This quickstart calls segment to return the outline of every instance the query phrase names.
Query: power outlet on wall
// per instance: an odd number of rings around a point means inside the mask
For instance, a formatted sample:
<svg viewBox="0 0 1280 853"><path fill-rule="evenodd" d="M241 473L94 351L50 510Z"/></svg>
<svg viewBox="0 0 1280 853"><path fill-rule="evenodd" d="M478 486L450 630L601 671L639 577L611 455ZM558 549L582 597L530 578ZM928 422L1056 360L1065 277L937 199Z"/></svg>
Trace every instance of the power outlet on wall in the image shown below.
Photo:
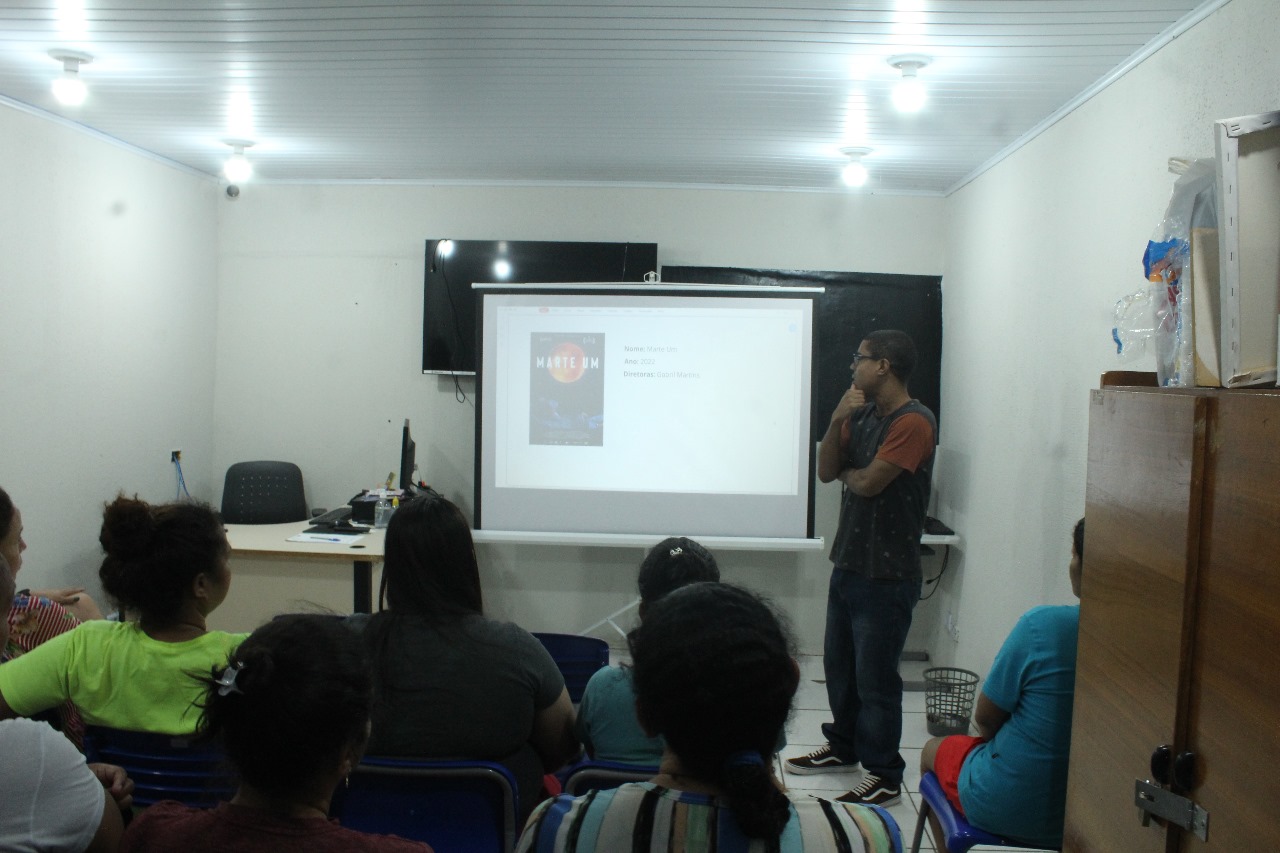
<svg viewBox="0 0 1280 853"><path fill-rule="evenodd" d="M946 614L944 625L947 633L955 643L959 643L959 639L958 622L953 613L949 610Z"/></svg>
<svg viewBox="0 0 1280 853"><path fill-rule="evenodd" d="M171 451L170 462L180 462L182 450L178 449L173 449Z"/></svg>

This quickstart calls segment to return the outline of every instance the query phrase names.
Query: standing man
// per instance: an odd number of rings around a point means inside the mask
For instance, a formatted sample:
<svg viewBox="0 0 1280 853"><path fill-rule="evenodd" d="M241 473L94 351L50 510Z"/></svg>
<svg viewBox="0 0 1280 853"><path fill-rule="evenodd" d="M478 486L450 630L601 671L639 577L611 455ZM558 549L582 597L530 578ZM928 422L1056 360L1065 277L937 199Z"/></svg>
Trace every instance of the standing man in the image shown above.
<svg viewBox="0 0 1280 853"><path fill-rule="evenodd" d="M899 752L902 718L902 681L897 669L921 587L920 541L929 498L936 437L936 419L929 409L911 397L906 387L917 357L911 337L898 330L873 331L861 343L851 365L854 381L837 406L819 448L818 475L823 483L839 480L843 487L839 524L830 556L834 565L829 587L824 655L824 668L833 722L822 725L828 744L808 755L786 760L787 769L797 774L811 774L855 770L861 763L863 780L837 800L887 806L899 801L905 763Z"/></svg>

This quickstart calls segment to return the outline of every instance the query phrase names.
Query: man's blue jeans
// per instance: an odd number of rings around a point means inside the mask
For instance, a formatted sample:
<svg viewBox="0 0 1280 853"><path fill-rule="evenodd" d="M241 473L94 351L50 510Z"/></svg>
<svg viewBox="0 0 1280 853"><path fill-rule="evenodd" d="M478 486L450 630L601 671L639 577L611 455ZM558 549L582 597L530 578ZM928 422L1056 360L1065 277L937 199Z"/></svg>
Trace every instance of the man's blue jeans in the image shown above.
<svg viewBox="0 0 1280 853"><path fill-rule="evenodd" d="M898 669L914 610L921 591L921 579L897 580L869 579L853 571L833 567L829 588L824 654L824 669L833 721L821 727L835 755L849 763L860 761L867 772L873 773L890 785L901 783L905 763L899 752L902 722L902 681Z"/></svg>

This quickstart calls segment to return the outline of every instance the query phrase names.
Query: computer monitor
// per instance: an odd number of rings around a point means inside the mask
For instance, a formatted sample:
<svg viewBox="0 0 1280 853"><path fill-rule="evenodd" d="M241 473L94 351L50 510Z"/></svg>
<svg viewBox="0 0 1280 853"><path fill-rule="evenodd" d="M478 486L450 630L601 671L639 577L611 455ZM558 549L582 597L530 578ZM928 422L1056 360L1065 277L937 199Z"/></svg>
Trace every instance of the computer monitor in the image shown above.
<svg viewBox="0 0 1280 853"><path fill-rule="evenodd" d="M406 497L416 492L417 486L413 478L415 467L415 443L410 432L410 421L406 418L403 426L400 463L400 472L399 482L400 488L404 490Z"/></svg>

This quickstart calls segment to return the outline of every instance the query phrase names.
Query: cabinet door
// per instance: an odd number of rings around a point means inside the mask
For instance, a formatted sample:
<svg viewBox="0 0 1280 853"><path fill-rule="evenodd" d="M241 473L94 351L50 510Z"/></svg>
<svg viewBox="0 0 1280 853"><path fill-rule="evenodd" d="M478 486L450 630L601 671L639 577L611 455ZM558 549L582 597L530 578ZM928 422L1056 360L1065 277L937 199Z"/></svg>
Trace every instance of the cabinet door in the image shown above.
<svg viewBox="0 0 1280 853"><path fill-rule="evenodd" d="M1196 624L1190 670L1191 694L1187 747L1198 756L1198 780L1187 794L1209 813L1207 845L1187 832L1181 847L1188 851L1280 850L1280 824L1275 813L1280 800L1280 571L1280 395L1236 392L1217 396L1208 456L1201 555L1196 598Z"/></svg>
<svg viewBox="0 0 1280 853"><path fill-rule="evenodd" d="M1065 850L1140 853L1164 853L1170 832L1154 823L1143 828L1134 801L1134 780L1149 778L1151 753L1161 743L1174 747L1178 720L1180 663L1189 640L1188 583L1194 580L1204 461L1206 399L1158 391L1092 391L1090 409L1086 507L1086 540L1083 564L1080 627L1065 831Z"/></svg>

